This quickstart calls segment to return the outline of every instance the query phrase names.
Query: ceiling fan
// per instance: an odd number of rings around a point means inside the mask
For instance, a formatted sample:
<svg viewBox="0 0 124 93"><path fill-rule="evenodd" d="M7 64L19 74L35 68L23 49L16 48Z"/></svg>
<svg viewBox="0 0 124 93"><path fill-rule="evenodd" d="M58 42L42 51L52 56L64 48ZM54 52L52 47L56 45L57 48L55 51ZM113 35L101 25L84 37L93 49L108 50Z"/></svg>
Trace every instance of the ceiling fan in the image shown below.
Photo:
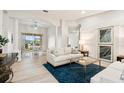
<svg viewBox="0 0 124 93"><path fill-rule="evenodd" d="M39 23L36 21L34 21L33 26L33 27L36 31L39 27Z"/></svg>

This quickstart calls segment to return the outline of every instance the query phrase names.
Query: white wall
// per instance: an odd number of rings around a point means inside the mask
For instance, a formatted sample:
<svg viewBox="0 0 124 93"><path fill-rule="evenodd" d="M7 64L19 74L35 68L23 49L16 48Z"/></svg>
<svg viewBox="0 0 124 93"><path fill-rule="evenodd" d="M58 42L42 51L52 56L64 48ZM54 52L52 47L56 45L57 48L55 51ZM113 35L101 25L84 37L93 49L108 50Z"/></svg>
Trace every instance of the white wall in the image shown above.
<svg viewBox="0 0 124 93"><path fill-rule="evenodd" d="M110 26L114 26L115 38L115 40L113 41L117 41L113 43L117 44L114 46L114 60L116 60L116 56L120 54L123 54L124 56L124 48L123 50L124 45L123 41L124 37L124 30L123 32L122 27L124 27L124 11L110 11L100 14L84 18L85 19L77 20L79 21L77 22L82 24L81 31L81 39L84 40L85 40L86 44L85 42L85 46L89 51L91 56L95 57L99 56L97 55L98 53L97 54L98 50L97 52L98 38L98 28L100 28ZM117 39L117 38L119 39L119 44ZM120 51L117 51L118 50Z"/></svg>
<svg viewBox="0 0 124 93"><path fill-rule="evenodd" d="M8 15L8 12L6 11L2 11L1 9L0 14L0 34L3 34L1 35L9 39L9 43L7 43L3 48L2 46L3 50L3 53L6 53L19 52L19 57L18 55L19 58L19 62L21 60L20 55L20 51L18 49L18 41L17 43L18 37L18 33L17 35L18 31L18 25L16 20L15 19L11 19ZM12 40L12 35L13 37L13 43Z"/></svg>
<svg viewBox="0 0 124 93"><path fill-rule="evenodd" d="M52 26L48 28L48 34L47 32L48 38L48 49L52 49L56 48L55 44L56 38L56 27Z"/></svg>
<svg viewBox="0 0 124 93"><path fill-rule="evenodd" d="M2 30L3 18L3 12L4 11L0 10L0 34L2 34Z"/></svg>
<svg viewBox="0 0 124 93"><path fill-rule="evenodd" d="M81 36L80 37L83 42L84 42L83 47L83 49L88 50L89 50L90 54L90 56L95 57L97 57L97 53L98 49L97 50L98 44L98 35L97 31L98 33L97 29L88 28L86 29L81 29L81 34L80 32Z"/></svg>
<svg viewBox="0 0 124 93"><path fill-rule="evenodd" d="M11 19L9 18L7 13L5 12L3 12L3 22L2 29L3 27L2 32L2 34L3 36L8 38L9 39L9 43L6 44L3 48L3 52L5 53L9 53L13 51L13 47L14 45L12 43L11 38L14 31L13 27L13 23Z"/></svg>
<svg viewBox="0 0 124 93"><path fill-rule="evenodd" d="M119 36L119 55L124 55L124 25L120 27Z"/></svg>
<svg viewBox="0 0 124 93"><path fill-rule="evenodd" d="M60 26L56 28L58 29L55 31L57 31L56 36L56 48L58 48L58 49L62 47L62 31Z"/></svg>
<svg viewBox="0 0 124 93"><path fill-rule="evenodd" d="M112 11L104 12L104 13L92 16L88 17L87 17L83 19L78 20L79 23L81 23L83 28L90 28L88 27L93 28L98 28L114 25L123 25L124 23L124 16L123 18L124 14L124 11L122 10L118 11L114 10Z"/></svg>
<svg viewBox="0 0 124 93"><path fill-rule="evenodd" d="M68 33L68 25L66 21L64 20L62 20L62 48L63 48L67 47L67 43Z"/></svg>

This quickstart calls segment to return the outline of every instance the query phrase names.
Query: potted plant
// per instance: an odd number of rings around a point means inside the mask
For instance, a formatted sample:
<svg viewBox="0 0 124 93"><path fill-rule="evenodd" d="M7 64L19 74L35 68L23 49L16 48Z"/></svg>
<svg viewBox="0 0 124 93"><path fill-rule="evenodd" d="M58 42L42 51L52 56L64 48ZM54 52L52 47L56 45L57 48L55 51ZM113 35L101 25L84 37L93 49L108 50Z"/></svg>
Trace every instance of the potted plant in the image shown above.
<svg viewBox="0 0 124 93"><path fill-rule="evenodd" d="M4 54L2 54L2 47L6 45L4 44L6 44L10 41L5 37L2 37L0 34L0 61L2 61L6 55Z"/></svg>
<svg viewBox="0 0 124 93"><path fill-rule="evenodd" d="M2 53L2 47L6 45L4 44L6 44L10 41L5 37L2 37L0 34L0 53Z"/></svg>

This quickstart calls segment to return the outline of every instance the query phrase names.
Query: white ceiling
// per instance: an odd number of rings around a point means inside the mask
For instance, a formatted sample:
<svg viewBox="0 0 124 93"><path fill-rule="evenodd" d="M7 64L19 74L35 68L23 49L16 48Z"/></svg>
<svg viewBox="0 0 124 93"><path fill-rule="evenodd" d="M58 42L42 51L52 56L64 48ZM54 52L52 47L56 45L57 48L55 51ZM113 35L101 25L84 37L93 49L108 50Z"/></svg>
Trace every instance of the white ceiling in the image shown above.
<svg viewBox="0 0 124 93"><path fill-rule="evenodd" d="M41 12L44 14L58 17L62 19L69 20L76 20L80 18L82 18L93 15L105 12L107 10L48 10L48 13L45 13ZM80 13L83 11L85 11L85 13Z"/></svg>
<svg viewBox="0 0 124 93"><path fill-rule="evenodd" d="M37 25L40 27L45 28L47 28L52 25L44 21L35 20L31 19L19 19L19 23L22 24L28 25L32 26L36 24L34 23L37 22Z"/></svg>
<svg viewBox="0 0 124 93"><path fill-rule="evenodd" d="M97 14L102 13L108 10L83 10L83 11L87 12L83 14L81 12L82 10L48 10L48 13L45 13L41 10L8 10L8 13L12 16L20 17L23 16L30 14L31 15L43 16L47 16L48 18L48 16L52 18L53 17L55 17L67 20L76 20L76 19L85 17ZM18 14L20 15L17 15Z"/></svg>
<svg viewBox="0 0 124 93"><path fill-rule="evenodd" d="M46 24L45 22L49 23L50 24L57 24L58 20L62 19L65 20L71 20L71 21L75 20L89 16L94 15L101 13L106 12L106 10L85 10L86 13L83 13L82 15L81 11L83 10L48 10L48 13L45 13L41 10L9 10L7 11L9 16L21 19L22 20L29 20L27 21L31 20L29 21L33 20L37 20L42 22L42 24Z"/></svg>

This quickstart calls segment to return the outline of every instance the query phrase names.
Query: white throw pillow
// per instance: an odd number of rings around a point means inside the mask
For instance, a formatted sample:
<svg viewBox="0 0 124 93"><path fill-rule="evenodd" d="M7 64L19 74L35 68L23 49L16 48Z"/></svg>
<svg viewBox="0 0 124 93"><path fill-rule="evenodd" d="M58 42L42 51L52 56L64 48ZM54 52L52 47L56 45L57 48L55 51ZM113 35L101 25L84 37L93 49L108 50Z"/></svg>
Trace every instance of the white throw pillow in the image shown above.
<svg viewBox="0 0 124 93"><path fill-rule="evenodd" d="M53 53L55 56L65 55L64 54L64 49L56 49L58 50L54 50Z"/></svg>
<svg viewBox="0 0 124 93"><path fill-rule="evenodd" d="M120 60L123 62L121 63L124 63L124 59Z"/></svg>
<svg viewBox="0 0 124 93"><path fill-rule="evenodd" d="M58 55L64 55L64 49L58 49L57 51Z"/></svg>
<svg viewBox="0 0 124 93"><path fill-rule="evenodd" d="M70 47L68 47L64 49L64 53L67 54L71 54L72 50Z"/></svg>

